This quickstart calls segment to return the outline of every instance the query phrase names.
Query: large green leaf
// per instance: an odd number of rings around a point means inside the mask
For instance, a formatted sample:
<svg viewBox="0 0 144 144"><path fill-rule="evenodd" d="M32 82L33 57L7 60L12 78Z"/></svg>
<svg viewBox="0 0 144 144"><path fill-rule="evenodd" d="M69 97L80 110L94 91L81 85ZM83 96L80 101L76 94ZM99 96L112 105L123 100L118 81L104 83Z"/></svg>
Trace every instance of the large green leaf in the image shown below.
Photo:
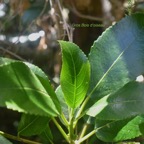
<svg viewBox="0 0 144 144"><path fill-rule="evenodd" d="M97 129L96 136L103 141L108 142L115 142L122 141L130 139L132 139L141 135L142 135L141 131L139 127L139 125L140 125L144 122L144 118L142 116L138 116L136 117L123 120L115 121L110 121L96 120L96 126L95 128Z"/></svg>
<svg viewBox="0 0 144 144"><path fill-rule="evenodd" d="M59 106L54 105L57 103L58 105L58 100L53 100L57 96L53 96L54 93L48 81L47 81L41 77L36 75L22 62L14 61L10 62L10 60L7 60L9 61L5 63L1 63L0 68L0 106L5 106L10 109L17 110L17 111L32 114L47 116L57 116L59 113L60 109L58 109ZM52 95L49 95L49 93L52 94ZM3 61L2 59L1 62Z"/></svg>
<svg viewBox="0 0 144 144"><path fill-rule="evenodd" d="M139 115L144 114L144 85L143 81L142 83L137 82L133 81L135 82L130 82L116 92L108 96L106 96L101 99L92 106L87 112L88 115L95 117L99 119L108 120L118 120L128 118L132 116L136 116Z"/></svg>
<svg viewBox="0 0 144 144"><path fill-rule="evenodd" d="M21 118L21 120L19 124L18 130L18 134L21 135L25 136L40 135L46 128L49 122L50 118L46 117L38 116L33 115L23 114Z"/></svg>
<svg viewBox="0 0 144 144"><path fill-rule="evenodd" d="M60 41L60 43L62 50L62 63L63 61L62 67L60 80L62 89L64 94L65 99L67 103L70 107L75 108L79 106L82 102L84 99L86 95L89 84L90 70L89 62L87 58L83 52L82 52L78 46L72 43L68 42Z"/></svg>
<svg viewBox="0 0 144 144"><path fill-rule="evenodd" d="M91 97L91 100L93 103L104 96L118 90L120 88L130 81L136 79L136 77L144 73L144 14L137 13L130 16L127 16L119 22L113 26L107 29L94 43L92 47L89 55L89 59L91 67L91 77L89 93Z"/></svg>
<svg viewBox="0 0 144 144"><path fill-rule="evenodd" d="M47 76L40 68L30 63L26 62L24 62L30 69L36 76L37 74L37 76L40 81L45 87L47 92L51 97L55 105L59 112L61 112L61 106L59 101L57 97L55 91L54 93L54 89L53 89Z"/></svg>

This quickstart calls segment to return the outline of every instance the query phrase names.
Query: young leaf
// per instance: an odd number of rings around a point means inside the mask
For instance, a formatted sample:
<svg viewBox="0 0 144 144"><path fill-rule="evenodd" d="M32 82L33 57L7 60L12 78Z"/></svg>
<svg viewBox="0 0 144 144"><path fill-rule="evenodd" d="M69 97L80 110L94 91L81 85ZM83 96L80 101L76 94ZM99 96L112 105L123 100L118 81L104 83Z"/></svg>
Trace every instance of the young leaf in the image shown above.
<svg viewBox="0 0 144 144"><path fill-rule="evenodd" d="M106 96L101 99L90 108L87 112L87 114L91 116L96 117L99 119L112 120L120 120L125 119L130 117L139 115L144 114L144 83L134 82L136 81L126 84L125 86L115 93L112 94L108 96Z"/></svg>
<svg viewBox="0 0 144 144"><path fill-rule="evenodd" d="M57 116L59 113L59 109L55 106L55 102L52 99L48 93L46 89L52 89L46 86L50 86L48 82L47 84L46 81L42 80L44 82L41 82L40 77L38 78L24 63L15 61L16 62L12 61L11 63L5 64L1 64L0 67L0 106L6 106L7 108L21 112L32 114L46 116Z"/></svg>
<svg viewBox="0 0 144 144"><path fill-rule="evenodd" d="M46 117L38 116L33 115L23 114L21 118L21 120L19 124L18 131L18 135L28 136L39 135L44 131L47 126L49 122L50 118Z"/></svg>
<svg viewBox="0 0 144 144"><path fill-rule="evenodd" d="M98 129L96 133L96 136L101 140L107 142L115 142L122 141L130 139L132 139L141 135L143 134L141 132L139 126L140 125L144 122L144 117L140 116L138 116L136 117L127 119L118 121L111 121L111 122L100 120L96 120L96 129Z"/></svg>
<svg viewBox="0 0 144 144"><path fill-rule="evenodd" d="M91 67L91 76L89 93L91 96L91 100L93 103L95 102L104 96L116 91L130 81L136 79L136 77L144 73L144 44L143 46L144 40L144 14L137 13L126 17L119 22L113 26L107 29L94 43L92 47L89 55L89 59Z"/></svg>
<svg viewBox="0 0 144 144"><path fill-rule="evenodd" d="M60 41L60 43L62 50L62 60L63 64L62 65L62 69L60 79L62 90L64 94L65 99L67 103L71 108L75 108L79 106L81 104L85 97L89 86L90 68L89 62L87 58L83 52L82 52L78 46L72 43L68 42Z"/></svg>

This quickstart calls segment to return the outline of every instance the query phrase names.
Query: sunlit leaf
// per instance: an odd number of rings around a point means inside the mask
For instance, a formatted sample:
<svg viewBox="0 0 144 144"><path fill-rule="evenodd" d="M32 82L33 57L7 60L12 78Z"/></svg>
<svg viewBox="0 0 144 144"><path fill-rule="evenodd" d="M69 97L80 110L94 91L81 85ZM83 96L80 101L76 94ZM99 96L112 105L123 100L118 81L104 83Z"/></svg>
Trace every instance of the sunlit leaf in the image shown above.
<svg viewBox="0 0 144 144"><path fill-rule="evenodd" d="M64 94L65 99L67 103L70 107L75 108L79 106L81 104L85 97L89 86L90 68L88 59L87 58L83 52L82 52L78 46L70 42L59 41L62 49L62 63L63 61L62 67L60 79L62 90Z"/></svg>
<svg viewBox="0 0 144 144"><path fill-rule="evenodd" d="M23 62L14 61L10 62L9 60L4 64L3 62L0 66L0 106L6 106L7 108L21 112L32 114L42 115L49 116L56 116L59 114L60 110L60 106L59 104L55 94L50 85L48 81L39 76L34 74ZM53 100L52 98L56 98L56 99ZM58 104L57 106L54 104Z"/></svg>

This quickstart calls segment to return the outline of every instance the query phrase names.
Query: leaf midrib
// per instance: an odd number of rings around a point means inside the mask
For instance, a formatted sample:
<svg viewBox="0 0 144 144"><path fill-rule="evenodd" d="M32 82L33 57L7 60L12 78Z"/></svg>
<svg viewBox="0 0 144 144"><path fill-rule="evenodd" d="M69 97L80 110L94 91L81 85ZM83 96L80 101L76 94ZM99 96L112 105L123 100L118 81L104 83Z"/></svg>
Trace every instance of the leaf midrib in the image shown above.
<svg viewBox="0 0 144 144"><path fill-rule="evenodd" d="M29 124L20 131L19 130L19 134L26 129L31 125L33 124L31 123L34 123L39 117L38 115L36 118L32 120Z"/></svg>
<svg viewBox="0 0 144 144"><path fill-rule="evenodd" d="M48 93L45 92L41 90L37 89L35 89L23 86L24 87L15 88L11 88L7 87L9 88L5 87L6 88L0 88L0 90L4 89L4 90L6 89L9 90L7 89L12 90L32 90L42 94L46 96L49 96ZM26 95L27 95L27 94L26 93Z"/></svg>
<svg viewBox="0 0 144 144"><path fill-rule="evenodd" d="M101 78L96 85L92 90L89 95L90 97L96 89L102 81L107 75L109 72L115 65L120 58L124 53L125 51L129 49L132 44L134 43L137 38L137 36L135 36L131 43L130 42L129 46L124 49L118 56L108 69Z"/></svg>
<svg viewBox="0 0 144 144"><path fill-rule="evenodd" d="M71 102L73 103L72 106L75 107L76 95L76 88L77 82L76 78L77 78L76 74L76 70L74 61L73 57L69 48L68 47L68 51L71 57L72 62L74 70L74 93L73 91L74 96L74 100Z"/></svg>

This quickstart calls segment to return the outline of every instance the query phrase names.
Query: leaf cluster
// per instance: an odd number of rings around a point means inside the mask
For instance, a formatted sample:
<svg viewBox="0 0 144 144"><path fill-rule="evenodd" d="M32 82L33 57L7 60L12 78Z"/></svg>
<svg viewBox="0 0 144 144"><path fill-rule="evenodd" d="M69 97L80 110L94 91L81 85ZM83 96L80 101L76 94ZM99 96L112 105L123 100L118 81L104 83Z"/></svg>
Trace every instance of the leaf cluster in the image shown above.
<svg viewBox="0 0 144 144"><path fill-rule="evenodd" d="M55 90L53 89L45 73L41 69L34 65L24 62L16 61L5 58L0 58L0 106L23 113L18 130L18 136L26 136L39 135L49 142L53 144L53 138L50 126L51 120L55 124L63 136L67 143L74 144L79 144L94 136L105 142L117 142L135 138L143 134L144 118L144 90L143 74L144 72L144 14L138 13L126 17L116 24L107 29L94 43L88 56L88 58L78 46L71 42L59 41L62 51L62 68L60 78L60 86ZM80 126L82 122L84 126ZM139 81L139 75L141 79Z"/></svg>

